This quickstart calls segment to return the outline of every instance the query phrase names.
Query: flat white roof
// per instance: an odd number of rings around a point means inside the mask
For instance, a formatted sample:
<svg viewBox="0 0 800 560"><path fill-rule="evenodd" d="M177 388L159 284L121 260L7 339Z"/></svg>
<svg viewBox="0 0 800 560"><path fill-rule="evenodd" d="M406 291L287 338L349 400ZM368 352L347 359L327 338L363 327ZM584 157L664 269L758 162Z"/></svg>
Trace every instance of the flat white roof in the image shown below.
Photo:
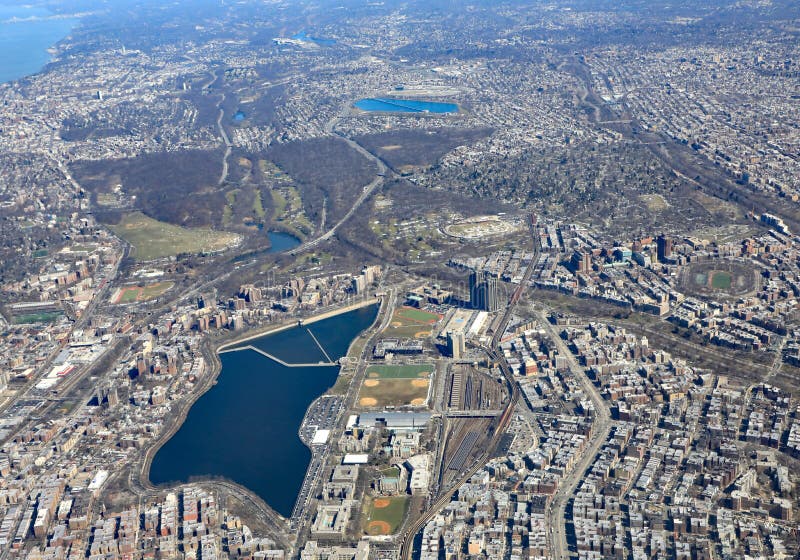
<svg viewBox="0 0 800 560"><path fill-rule="evenodd" d="M88 489L93 490L99 489L105 482L108 478L110 473L106 470L102 469L97 472L88 486Z"/></svg>
<svg viewBox="0 0 800 560"><path fill-rule="evenodd" d="M347 465L354 464L366 464L369 458L368 454L346 454L341 464Z"/></svg>
<svg viewBox="0 0 800 560"><path fill-rule="evenodd" d="M312 445L318 445L325 444L328 439L330 434L330 430L325 430L317 429L313 437L312 441Z"/></svg>

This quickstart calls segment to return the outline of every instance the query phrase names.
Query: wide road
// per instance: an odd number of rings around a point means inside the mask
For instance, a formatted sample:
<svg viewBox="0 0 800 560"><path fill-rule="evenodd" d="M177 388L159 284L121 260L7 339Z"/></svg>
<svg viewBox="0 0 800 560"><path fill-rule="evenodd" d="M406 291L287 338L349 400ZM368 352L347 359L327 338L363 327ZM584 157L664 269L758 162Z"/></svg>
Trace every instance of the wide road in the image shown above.
<svg viewBox="0 0 800 560"><path fill-rule="evenodd" d="M224 143L225 151L223 156L221 177L218 182L220 186L224 184L227 179L229 171L229 164L228 162L233 146L225 129L222 122L225 115L225 112L223 107L226 97L224 93L223 94L219 106L219 114L216 122L219 133Z"/></svg>
<svg viewBox="0 0 800 560"><path fill-rule="evenodd" d="M383 185L388 168L382 160L351 139L336 131L335 126L348 110L343 109L325 125L325 132L337 136L347 143L350 147L375 164L377 168L377 176L372 182L365 186L359 196L345 215L326 231L317 237L302 244L292 251L293 255L313 248L331 238L339 227L349 219L372 194L376 188Z"/></svg>
<svg viewBox="0 0 800 560"><path fill-rule="evenodd" d="M355 407L355 401L366 371L367 357L372 350L376 337L389 326L392 315L392 310L396 301L397 291L391 288L382 300L378 315L373 326L363 333L352 342L348 352L363 338L364 343L356 365L348 365L343 361L340 376L344 373L345 368L353 367L353 376L344 395L338 418L334 422L335 427L329 435L328 442L335 442L339 440L346 428L344 415ZM314 457L314 461L309 465L309 469L313 468L315 463L320 466L313 480L308 485L309 491L305 497L298 497L298 503L294 506L299 515L293 515L291 521L292 539L297 539L295 543L297 550L302 547L308 534L308 528L311 523L311 507L313 499L323 482L322 477L329 458L329 445L325 452Z"/></svg>
<svg viewBox="0 0 800 560"><path fill-rule="evenodd" d="M123 254L114 264L111 270L98 287L94 296L78 318L73 322L69 332L70 338L76 330L84 329L93 316L98 306L107 302L117 276L121 261L128 256L129 246L120 240L120 244L123 249ZM38 399L37 395L31 394L35 386L50 370L55 359L62 350L57 347L43 362L36 367L36 374L21 387L17 389L16 394L9 398L0 405L0 413L4 412L16 403L25 399ZM62 380L52 389L63 397L92 370L92 363L80 367L68 377ZM61 161L52 160L66 178L78 192L85 190L70 173L68 168ZM33 419L28 419L25 423L21 424L11 433L7 436L6 441L22 430ZM47 412L53 408L52 404L37 413L43 417L47 417ZM113 343L109 344L109 349L113 348L119 341L118 337ZM96 361L102 360L101 355Z"/></svg>
<svg viewBox="0 0 800 560"><path fill-rule="evenodd" d="M569 554L566 532L565 514L568 502L587 470L594 460L600 448L606 440L612 426L610 412L598 391L586 376L583 369L556 330L541 311L536 315L554 342L560 355L566 358L571 374L580 384L593 403L596 412L590 442L579 460L561 482L552 502L546 512L546 525L551 529L548 533L549 548L554 560L564 560Z"/></svg>

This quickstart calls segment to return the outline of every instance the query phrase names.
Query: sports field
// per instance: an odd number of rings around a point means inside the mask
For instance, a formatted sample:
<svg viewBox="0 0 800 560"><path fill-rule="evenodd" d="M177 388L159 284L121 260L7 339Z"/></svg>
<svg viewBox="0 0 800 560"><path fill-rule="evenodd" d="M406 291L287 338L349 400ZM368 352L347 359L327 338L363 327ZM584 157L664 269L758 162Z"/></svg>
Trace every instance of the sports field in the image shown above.
<svg viewBox="0 0 800 560"><path fill-rule="evenodd" d="M174 256L180 253L214 252L222 250L239 242L240 237L236 234L204 228L186 228L155 220L141 213L137 212L125 215L118 225L111 226L115 233L130 243L135 249L133 256L140 261L155 259L168 256Z"/></svg>
<svg viewBox="0 0 800 560"><path fill-rule="evenodd" d="M12 324L25 324L48 323L54 322L64 315L64 311L60 311L32 313L13 316Z"/></svg>
<svg viewBox="0 0 800 560"><path fill-rule="evenodd" d="M410 365L372 365L367 368L367 377L375 379L414 379L422 376L427 377L432 370L433 365L427 364L412 364Z"/></svg>
<svg viewBox="0 0 800 560"><path fill-rule="evenodd" d="M374 536L379 535L389 535L395 533L401 525L407 511L409 501L407 496L400 496L396 497L380 497L374 498L367 508L367 517L365 522L364 531L366 534Z"/></svg>
<svg viewBox="0 0 800 560"><path fill-rule="evenodd" d="M696 273L694 278L695 284L701 287L710 287L716 290L727 290L731 288L733 278L731 273L724 271L712 270L712 271Z"/></svg>
<svg viewBox="0 0 800 560"><path fill-rule="evenodd" d="M693 263L683 268L679 274L679 287L688 294L719 298L720 297L739 297L750 292L754 292L760 285L760 276L751 268L746 267L741 263L727 259L721 259L717 261Z"/></svg>
<svg viewBox="0 0 800 560"><path fill-rule="evenodd" d="M732 284L732 277L731 273L724 271L713 271L711 278L711 284L712 288L720 290L727 290L731 288Z"/></svg>
<svg viewBox="0 0 800 560"><path fill-rule="evenodd" d="M112 303L119 303L123 304L149 301L158 297L166 292L173 287L174 283L168 281L164 282L160 282L143 286L125 286L116 291L112 299Z"/></svg>
<svg viewBox="0 0 800 560"><path fill-rule="evenodd" d="M389 325L385 331L385 336L389 337L410 338L414 337L419 338L424 338L431 335L432 327L441 319L441 315L434 313L410 307L400 307L395 310Z"/></svg>
<svg viewBox="0 0 800 560"><path fill-rule="evenodd" d="M414 365L374 365L367 368L366 376L359 393L358 403L364 407L411 406L420 406L426 403L431 376L434 370L434 366L430 364L416 364Z"/></svg>

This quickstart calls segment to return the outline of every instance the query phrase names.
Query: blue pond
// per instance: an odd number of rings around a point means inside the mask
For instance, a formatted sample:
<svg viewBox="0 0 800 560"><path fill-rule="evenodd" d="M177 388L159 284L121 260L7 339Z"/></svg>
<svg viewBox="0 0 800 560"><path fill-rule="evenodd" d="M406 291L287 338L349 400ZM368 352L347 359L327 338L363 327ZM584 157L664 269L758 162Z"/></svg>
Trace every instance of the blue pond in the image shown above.
<svg viewBox="0 0 800 560"><path fill-rule="evenodd" d="M269 251L271 253L278 253L292 249L301 243L299 239L289 234L278 231L268 231L267 234L271 244Z"/></svg>
<svg viewBox="0 0 800 560"><path fill-rule="evenodd" d="M280 253L291 250L301 244L301 240L289 234L278 231L267 231L266 233L270 241L270 248L258 251L245 253L235 257L231 262L238 263L252 260L267 254ZM261 229L261 223L258 228Z"/></svg>
<svg viewBox="0 0 800 560"><path fill-rule="evenodd" d="M435 113L440 114L457 113L459 109L457 104L414 100L406 99L384 98L366 98L358 101L354 104L356 108L369 112L419 113Z"/></svg>
<svg viewBox="0 0 800 560"><path fill-rule="evenodd" d="M245 113L241 111L237 111L233 116L233 120L236 122L241 122L245 120L246 119L246 115Z"/></svg>

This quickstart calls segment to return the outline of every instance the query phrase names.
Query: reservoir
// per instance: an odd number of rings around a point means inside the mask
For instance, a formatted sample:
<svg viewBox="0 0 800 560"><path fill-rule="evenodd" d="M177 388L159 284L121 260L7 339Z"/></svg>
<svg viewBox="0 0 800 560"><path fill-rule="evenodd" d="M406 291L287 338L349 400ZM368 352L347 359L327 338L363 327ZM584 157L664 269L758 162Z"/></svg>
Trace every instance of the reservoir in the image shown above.
<svg viewBox="0 0 800 560"><path fill-rule="evenodd" d="M405 99L385 98L365 98L356 102L354 106L359 109L368 112L416 113L431 113L440 114L457 113L459 109L457 104Z"/></svg>
<svg viewBox="0 0 800 560"><path fill-rule="evenodd" d="M41 7L0 3L0 76L0 82L12 81L36 73L52 59L48 49L67 36L78 22L77 18L55 18L53 13Z"/></svg>
<svg viewBox="0 0 800 560"><path fill-rule="evenodd" d="M290 516L311 457L310 450L299 440L298 431L309 404L335 383L339 367L285 367L252 350L221 353L222 369L215 385L195 402L178 432L157 451L150 469L149 478L155 484L187 481L194 478L222 477L236 482L256 493L275 510L286 517ZM295 327L243 343L239 346L252 345L288 363L314 363L327 360L306 329L310 330L333 361L345 355L352 340L372 324L377 314L378 305L371 305L301 327Z"/></svg>
<svg viewBox="0 0 800 560"><path fill-rule="evenodd" d="M322 38L310 36L304 31L306 30L302 30L296 34L292 36L292 39L297 40L304 42L312 42L317 44L321 46L330 46L335 44L336 42L334 39Z"/></svg>

